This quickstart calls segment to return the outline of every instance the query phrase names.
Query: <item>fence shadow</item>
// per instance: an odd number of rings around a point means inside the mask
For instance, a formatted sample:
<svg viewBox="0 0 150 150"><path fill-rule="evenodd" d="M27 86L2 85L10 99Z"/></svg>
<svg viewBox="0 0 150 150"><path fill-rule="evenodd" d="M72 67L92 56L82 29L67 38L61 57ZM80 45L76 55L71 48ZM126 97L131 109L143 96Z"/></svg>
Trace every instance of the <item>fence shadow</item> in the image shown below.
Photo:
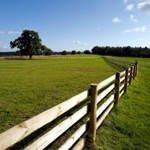
<svg viewBox="0 0 150 150"><path fill-rule="evenodd" d="M138 63L133 63L121 61L111 59L104 57L105 61L117 69L117 70L123 72L118 72L110 77L97 84L91 84L91 88L59 104L54 107L47 110L31 118L0 134L0 150L9 149L22 149L29 150L44 149L46 148L62 150L73 148L73 150L79 150L88 145L91 149L94 147L96 136L96 131L113 108L116 108L121 97L127 90L132 81L137 75L137 69ZM21 145L11 146L23 140L25 141ZM65 138L65 142L60 138L64 136ZM54 144L56 147L51 146ZM71 129L74 132L70 132ZM26 148L26 144L29 144ZM58 140L58 142L55 141Z"/></svg>
<svg viewBox="0 0 150 150"><path fill-rule="evenodd" d="M125 67L112 63L109 61L103 58L103 59L105 62L107 64L116 70L120 72L126 69Z"/></svg>

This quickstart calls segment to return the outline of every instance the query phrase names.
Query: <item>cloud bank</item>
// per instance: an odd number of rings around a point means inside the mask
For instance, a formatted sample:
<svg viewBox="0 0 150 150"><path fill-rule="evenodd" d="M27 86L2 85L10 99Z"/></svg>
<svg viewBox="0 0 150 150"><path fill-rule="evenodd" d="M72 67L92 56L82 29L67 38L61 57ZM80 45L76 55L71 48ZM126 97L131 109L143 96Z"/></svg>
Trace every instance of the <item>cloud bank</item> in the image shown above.
<svg viewBox="0 0 150 150"><path fill-rule="evenodd" d="M134 4L130 4L126 6L126 10L129 11L133 10L134 8Z"/></svg>
<svg viewBox="0 0 150 150"><path fill-rule="evenodd" d="M134 15L132 13L130 16L130 20L133 22L137 23L138 22Z"/></svg>
<svg viewBox="0 0 150 150"><path fill-rule="evenodd" d="M150 31L150 26L141 26L143 27L138 27L131 29L124 30L123 33L130 33L135 32L133 33L142 32Z"/></svg>
<svg viewBox="0 0 150 150"><path fill-rule="evenodd" d="M8 33L7 31L8 35L21 35L22 32L16 31L8 31Z"/></svg>
<svg viewBox="0 0 150 150"><path fill-rule="evenodd" d="M144 11L145 12L150 12L150 1L148 0L143 1L145 2L140 2L137 4L137 8L140 10Z"/></svg>
<svg viewBox="0 0 150 150"><path fill-rule="evenodd" d="M115 23L119 23L123 21L117 17L115 17L115 19L114 17L112 21Z"/></svg>

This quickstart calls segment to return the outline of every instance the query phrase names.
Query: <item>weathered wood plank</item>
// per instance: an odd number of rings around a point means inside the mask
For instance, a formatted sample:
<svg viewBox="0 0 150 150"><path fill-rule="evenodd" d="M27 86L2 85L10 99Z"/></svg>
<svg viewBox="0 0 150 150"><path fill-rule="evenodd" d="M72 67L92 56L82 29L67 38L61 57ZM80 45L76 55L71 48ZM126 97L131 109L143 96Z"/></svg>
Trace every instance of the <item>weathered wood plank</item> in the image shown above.
<svg viewBox="0 0 150 150"><path fill-rule="evenodd" d="M127 92L128 84L128 69L126 70L125 81L125 92Z"/></svg>
<svg viewBox="0 0 150 150"><path fill-rule="evenodd" d="M110 96L105 103L102 104L98 109L96 114L96 118L98 118L100 114L101 115L104 111L114 100L114 94Z"/></svg>
<svg viewBox="0 0 150 150"><path fill-rule="evenodd" d="M106 110L97 122L97 128L98 128L107 116L114 106L114 103L112 103Z"/></svg>
<svg viewBox="0 0 150 150"><path fill-rule="evenodd" d="M125 80L125 76L121 78L120 79L120 83L124 81Z"/></svg>
<svg viewBox="0 0 150 150"><path fill-rule="evenodd" d="M65 143L57 150L66 150L70 149L73 145L86 131L87 126L87 122L85 123L81 126L79 128Z"/></svg>
<svg viewBox="0 0 150 150"><path fill-rule="evenodd" d="M38 139L30 145L24 149L27 150L38 150L36 149L40 150L44 149L46 147L56 139L62 134L66 131L73 125L78 121L84 116L88 113L88 106L85 106L79 110L71 116L59 124L51 130Z"/></svg>
<svg viewBox="0 0 150 150"><path fill-rule="evenodd" d="M119 98L126 92L124 90L119 94Z"/></svg>
<svg viewBox="0 0 150 150"><path fill-rule="evenodd" d="M129 84L131 84L133 77L133 67L131 67L129 80Z"/></svg>
<svg viewBox="0 0 150 150"><path fill-rule="evenodd" d="M81 102L88 97L89 93L88 90L79 94L64 102L52 108L47 110L40 114L26 121L25 121L18 125L0 134L0 145L1 149L5 149L11 146L24 138L41 127L49 123L55 119L59 116L66 112L70 109L72 108Z"/></svg>
<svg viewBox="0 0 150 150"><path fill-rule="evenodd" d="M131 71L131 67L127 69L129 70L128 71L130 72Z"/></svg>
<svg viewBox="0 0 150 150"><path fill-rule="evenodd" d="M132 70L128 70L128 77L130 77L130 71Z"/></svg>
<svg viewBox="0 0 150 150"><path fill-rule="evenodd" d="M134 64L133 69L133 79L135 79L136 66Z"/></svg>
<svg viewBox="0 0 150 150"><path fill-rule="evenodd" d="M107 85L115 80L115 75L112 75L112 76L106 79L98 84L98 90L99 90Z"/></svg>
<svg viewBox="0 0 150 150"><path fill-rule="evenodd" d="M130 77L128 77L128 84L130 81Z"/></svg>
<svg viewBox="0 0 150 150"><path fill-rule="evenodd" d="M97 105L102 99L103 101L103 98L115 88L115 84L114 83L111 85L106 89L100 93L97 97Z"/></svg>
<svg viewBox="0 0 150 150"><path fill-rule="evenodd" d="M84 148L86 141L86 133L77 143L72 149L73 150L82 150Z"/></svg>
<svg viewBox="0 0 150 150"><path fill-rule="evenodd" d="M122 84L120 87L119 91L122 91L123 87L124 89L125 84Z"/></svg>
<svg viewBox="0 0 150 150"><path fill-rule="evenodd" d="M122 71L121 73L120 71L120 75L121 77L125 75L126 71Z"/></svg>

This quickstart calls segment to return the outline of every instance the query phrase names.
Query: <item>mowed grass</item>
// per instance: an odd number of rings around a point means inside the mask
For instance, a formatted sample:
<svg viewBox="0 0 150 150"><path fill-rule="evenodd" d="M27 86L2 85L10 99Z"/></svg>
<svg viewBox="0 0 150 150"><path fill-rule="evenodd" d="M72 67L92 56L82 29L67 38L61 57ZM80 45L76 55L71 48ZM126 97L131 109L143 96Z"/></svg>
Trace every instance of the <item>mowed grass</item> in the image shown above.
<svg viewBox="0 0 150 150"><path fill-rule="evenodd" d="M91 83L98 83L116 72L116 70L112 68L104 62L102 58L100 57L93 59L58 59L52 60L54 59L46 60L0 60L0 132L2 132L9 128L14 126L54 106L89 88Z"/></svg>
<svg viewBox="0 0 150 150"><path fill-rule="evenodd" d="M135 150L133 149L140 150L146 150L150 149L150 59L148 58L124 58L114 57L114 59L118 59L123 60L134 62L136 60L140 61L139 62L138 75L136 78L129 87L127 92L120 100L118 108L113 109L113 111L111 112L97 132L96 146L95 149L114 150Z"/></svg>

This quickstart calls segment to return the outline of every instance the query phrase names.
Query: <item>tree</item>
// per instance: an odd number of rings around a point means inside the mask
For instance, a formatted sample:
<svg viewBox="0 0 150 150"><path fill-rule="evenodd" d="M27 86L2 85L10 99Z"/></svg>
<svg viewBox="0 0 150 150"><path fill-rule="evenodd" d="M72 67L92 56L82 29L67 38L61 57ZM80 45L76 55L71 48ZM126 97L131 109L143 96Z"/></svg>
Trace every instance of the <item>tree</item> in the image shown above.
<svg viewBox="0 0 150 150"><path fill-rule="evenodd" d="M92 53L95 54L106 55L121 56L125 56L129 57L127 56L138 57L150 57L150 48L146 47L145 48L139 47L132 47L128 46L120 47L111 47L107 46L103 47L95 46L94 48L93 46Z"/></svg>
<svg viewBox="0 0 150 150"><path fill-rule="evenodd" d="M93 54L98 54L99 48L100 47L96 46L95 47L94 46L92 50L91 50Z"/></svg>
<svg viewBox="0 0 150 150"><path fill-rule="evenodd" d="M74 49L71 53L73 55L75 55L77 53Z"/></svg>
<svg viewBox="0 0 150 150"><path fill-rule="evenodd" d="M13 48L17 47L20 51L21 55L29 55L30 59L32 59L32 55L39 54L41 53L41 45L42 47L41 41L42 41L39 37L38 32L36 32L32 30L24 30L21 35L21 36L16 39L15 40L10 42L10 47Z"/></svg>
<svg viewBox="0 0 150 150"><path fill-rule="evenodd" d="M63 50L65 51L62 51L61 55L67 55L67 51Z"/></svg>
<svg viewBox="0 0 150 150"><path fill-rule="evenodd" d="M17 56L21 55L20 50L17 50L16 53Z"/></svg>
<svg viewBox="0 0 150 150"><path fill-rule="evenodd" d="M85 49L84 54L91 54L90 50L86 50Z"/></svg>
<svg viewBox="0 0 150 150"><path fill-rule="evenodd" d="M78 50L77 54L81 54L80 50L79 52Z"/></svg>
<svg viewBox="0 0 150 150"><path fill-rule="evenodd" d="M41 48L41 53L44 55L52 55L53 51L45 46L46 45L42 45Z"/></svg>

